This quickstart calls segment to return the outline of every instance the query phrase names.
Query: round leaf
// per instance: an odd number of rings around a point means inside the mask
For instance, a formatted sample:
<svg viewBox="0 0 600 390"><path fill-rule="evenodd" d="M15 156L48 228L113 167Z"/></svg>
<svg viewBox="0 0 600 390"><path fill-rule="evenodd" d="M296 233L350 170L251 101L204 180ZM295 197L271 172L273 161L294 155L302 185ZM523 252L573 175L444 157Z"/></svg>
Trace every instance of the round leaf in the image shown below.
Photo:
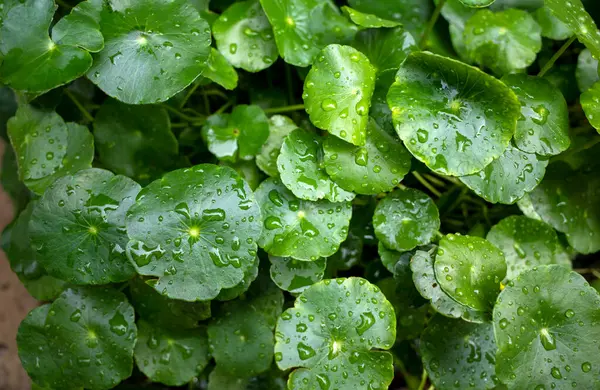
<svg viewBox="0 0 600 390"><path fill-rule="evenodd" d="M488 231L486 239L502 251L505 257L507 268L506 278L512 280L522 272L539 265L556 264L570 266L570 260L559 241L557 234L552 227L541 221L522 216L511 216L502 220Z"/></svg>
<svg viewBox="0 0 600 390"><path fill-rule="evenodd" d="M534 154L526 153L510 145L501 156L495 160L481 171L471 175L459 177L460 180L478 195L492 203L497 203L512 204L536 187L543 178L548 161L545 159Z"/></svg>
<svg viewBox="0 0 600 390"><path fill-rule="evenodd" d="M220 85L226 89L231 90L236 89L238 82L238 75L235 69L219 51L214 48L211 48L210 55L205 69L202 73L202 76Z"/></svg>
<svg viewBox="0 0 600 390"><path fill-rule="evenodd" d="M408 189L398 189L389 194L378 203L373 216L373 223L376 237L388 248L398 251L408 251L418 246L429 243L440 227L439 211L433 201L425 194L418 190L406 188Z"/></svg>
<svg viewBox="0 0 600 390"><path fill-rule="evenodd" d="M213 24L213 34L219 50L233 66L252 72L257 72L271 66L278 57L278 51L273 36L273 30L258 0L250 0L232 4Z"/></svg>
<svg viewBox="0 0 600 390"><path fill-rule="evenodd" d="M441 239L434 265L436 278L443 290L451 297L458 302L473 309L480 311L491 311L495 300L500 290L500 282L505 278L507 270L507 264L501 251L486 240L478 237L454 235L450 234Z"/></svg>
<svg viewBox="0 0 600 390"><path fill-rule="evenodd" d="M429 309L429 305L424 304L425 302L416 290L412 282L410 274L410 269L408 269L409 273L407 280L402 280L395 277L382 279L377 284L394 308L397 321L397 334L396 343L405 340L411 340L419 338L425 326ZM403 264L408 268L408 263Z"/></svg>
<svg viewBox="0 0 600 390"><path fill-rule="evenodd" d="M364 145L366 141L366 129L368 121L368 115L375 84L375 74L376 70L365 55L350 46L330 45L321 51L308 74L305 80L303 97L306 110L310 117L311 122L317 127L322 129L355 145Z"/></svg>
<svg viewBox="0 0 600 390"><path fill-rule="evenodd" d="M184 329L172 330L155 326L143 320L139 320L137 324L138 328L138 338L134 353L136 363L142 373L152 381L161 383L171 386L180 386L189 382L203 370L209 362L208 341L205 329Z"/></svg>
<svg viewBox="0 0 600 390"><path fill-rule="evenodd" d="M535 61L537 53L541 50L542 45L541 34L541 27L528 12L516 9L508 9L508 10L495 13L489 10L480 10L467 21L464 33L466 47L470 56L477 64L491 69L494 73L501 74L511 73L525 69Z"/></svg>
<svg viewBox="0 0 600 390"><path fill-rule="evenodd" d="M74 173L82 169L90 168L94 155L94 144L92 135L86 127L73 123L66 123L56 112L47 112L36 109L28 105L21 105L17 111L16 115L7 122L8 134L18 159L19 173L20 178L29 189L38 194L42 194L50 184L60 177Z"/></svg>
<svg viewBox="0 0 600 390"><path fill-rule="evenodd" d="M107 94L127 104L145 104L165 101L190 85L204 69L210 53L210 31L208 23L201 18L197 10L186 0L150 0L142 2L129 0L121 1L104 2L100 20L101 31L105 41L105 48L94 56L94 62L87 74L88 78Z"/></svg>
<svg viewBox="0 0 600 390"><path fill-rule="evenodd" d="M323 153L321 147L321 138L315 134L302 129L295 129L284 140L277 161L277 166L281 176L281 180L298 198L315 201L325 198L333 202L351 201L356 195L343 189L329 177L323 166Z"/></svg>
<svg viewBox="0 0 600 390"><path fill-rule="evenodd" d="M397 69L410 52L419 51L413 36L403 28L400 27L391 29L369 29L361 31L357 34L353 43L353 47L365 54L373 66L379 74L383 71L391 69ZM371 109L371 116L376 117Z"/></svg>
<svg viewBox="0 0 600 390"><path fill-rule="evenodd" d="M207 143L209 149L217 158L229 161L235 161L239 159L246 160L250 160L260 153L262 147L269 135L269 125L268 120L263 110L259 107L255 105L237 105L233 110L231 114L216 114L207 118L207 122L202 129L203 136Z"/></svg>
<svg viewBox="0 0 600 390"><path fill-rule="evenodd" d="M480 8L490 6L496 0L460 0L462 4L469 7L476 8Z"/></svg>
<svg viewBox="0 0 600 390"><path fill-rule="evenodd" d="M597 59L593 58L590 50L584 48L579 55L577 64L576 73L577 83L581 92L587 91L592 85L598 81L600 81L600 77L598 73L599 63Z"/></svg>
<svg viewBox="0 0 600 390"><path fill-rule="evenodd" d="M349 5L355 9L365 13L373 14L382 18L391 19L401 23L412 33L416 36L421 34L432 11L431 2L423 0L407 0L390 2L386 0L349 0Z"/></svg>
<svg viewBox="0 0 600 390"><path fill-rule="evenodd" d="M273 28L276 43L280 54L287 63L301 67L310 66L320 50L329 44L336 43L343 43L351 41L357 29L353 24L340 14L339 10L331 1L309 0L259 0Z"/></svg>
<svg viewBox="0 0 600 390"><path fill-rule="evenodd" d="M600 384L600 356L598 352L600 345L600 295L578 274L558 265L550 265L538 267L522 273L514 280L514 284L509 284L500 295L494 310L494 329L498 346L496 372L500 380L511 388L553 388L574 387L587 389L598 388Z"/></svg>
<svg viewBox="0 0 600 390"><path fill-rule="evenodd" d="M284 141L285 137L298 127L290 118L280 115L274 115L269 118L269 136L266 141L262 146L261 152L256 157L256 165L265 173L270 176L278 176L279 174L277 167L277 159Z"/></svg>
<svg viewBox="0 0 600 390"><path fill-rule="evenodd" d="M217 296L216 299L220 301L227 301L232 300L236 298L246 292L249 288L252 282L257 278L259 269L259 259L257 258L253 265L248 269L244 271L244 275L242 281L236 285L230 288L226 288L221 290Z"/></svg>
<svg viewBox="0 0 600 390"><path fill-rule="evenodd" d="M279 368L284 370L296 367L301 367L292 372L288 381L290 389L326 388L333 384L341 388L365 389L370 388L388 388L393 378L392 356L388 352L372 351L373 348L388 349L394 344L396 333L396 321L393 307L382 293L379 288L360 278L347 278L322 281L313 285L303 292L296 301L294 306L283 313L277 323L275 351L275 360Z"/></svg>
<svg viewBox="0 0 600 390"><path fill-rule="evenodd" d="M326 266L326 259L321 259L309 262L296 260L291 258L286 258L273 256L269 256L270 264L270 274L271 278L276 285L283 290L293 293L300 293L313 284L322 280L323 278Z"/></svg>
<svg viewBox="0 0 600 390"><path fill-rule="evenodd" d="M397 186L410 169L411 155L399 140L381 129L375 120L371 118L369 121L365 146L355 146L336 137L327 137L323 144L325 170L334 182L344 189L359 194L376 194L390 191Z"/></svg>
<svg viewBox="0 0 600 390"><path fill-rule="evenodd" d="M231 168L202 164L191 168L173 171L145 187L138 196L135 204L129 209L126 221L128 234L131 240L126 251L139 274L156 277L152 287L171 298L189 301L214 299L223 288L230 288L241 282L245 273L256 261L256 243L262 231L260 210L248 185Z"/></svg>
<svg viewBox="0 0 600 390"><path fill-rule="evenodd" d="M52 28L52 41L63 45L78 46L92 52L97 52L103 49L104 45L104 39L100 31L100 27L97 19L101 9L101 3L96 0L89 0L81 2L71 9L70 14L60 19Z"/></svg>
<svg viewBox="0 0 600 390"><path fill-rule="evenodd" d="M456 61L426 52L411 53L400 68L387 97L397 132L411 153L431 169L441 174L461 176L478 172L503 153L513 135L519 115L519 103L515 94L501 82L475 68Z"/></svg>
<svg viewBox="0 0 600 390"><path fill-rule="evenodd" d="M581 0L545 0L545 6L549 8L556 17L570 28L576 35L580 42L584 44L592 53L596 59L600 59L600 33L593 19L583 6Z"/></svg>
<svg viewBox="0 0 600 390"><path fill-rule="evenodd" d="M165 109L149 105L139 106L127 105L112 99L107 99L97 113L94 123L94 137L98 153L101 161L104 166L116 173L130 177L142 182L152 180L173 166L173 161L177 160L178 150L178 143L170 128L170 119Z"/></svg>
<svg viewBox="0 0 600 390"><path fill-rule="evenodd" d="M495 361L496 345L494 337L494 330L491 323L476 324L437 315L430 320L421 338L420 349L424 365L435 387L440 389L461 388L492 389L500 383L495 374Z"/></svg>
<svg viewBox="0 0 600 390"><path fill-rule="evenodd" d="M258 244L271 255L283 257L291 257L295 259L307 261L314 261L321 257L327 257L332 255L339 249L340 243L346 239L352 211L350 202L340 203L334 203L324 200L314 202L297 199L279 180L273 178L263 181L256 191L256 198L261 207L264 224L263 233Z"/></svg>
<svg viewBox="0 0 600 390"><path fill-rule="evenodd" d="M134 202L141 187L131 179L103 170L93 168L81 171L72 176L65 176L57 180L47 189L34 208L29 225L30 236L33 247L37 250L36 257L50 275L77 284L104 284L129 280L136 272L124 254L128 239L125 229L125 215L127 210Z"/></svg>
<svg viewBox="0 0 600 390"><path fill-rule="evenodd" d="M587 118L592 126L600 133L600 80L594 84L590 88L581 95L581 104Z"/></svg>
<svg viewBox="0 0 600 390"><path fill-rule="evenodd" d="M364 28L376 28L385 27L389 28L396 27L401 25L401 23L394 21L383 19L375 15L359 11L347 6L342 6L341 8L343 13L349 17L349 19L357 25Z"/></svg>
<svg viewBox="0 0 600 390"><path fill-rule="evenodd" d="M544 37L556 40L564 40L570 38L573 34L572 30L568 26L555 16L549 8L544 6L533 12L533 16L541 28L541 35Z"/></svg>

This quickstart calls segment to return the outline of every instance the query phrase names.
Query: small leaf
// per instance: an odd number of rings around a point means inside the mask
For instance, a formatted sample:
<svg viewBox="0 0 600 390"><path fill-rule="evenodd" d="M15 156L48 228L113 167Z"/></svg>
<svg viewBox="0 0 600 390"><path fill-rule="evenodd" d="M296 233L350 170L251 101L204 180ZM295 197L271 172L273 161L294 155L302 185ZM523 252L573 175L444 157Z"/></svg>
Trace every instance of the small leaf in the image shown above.
<svg viewBox="0 0 600 390"><path fill-rule="evenodd" d="M378 73L378 77L380 77L381 72L392 69L396 70L411 52L418 51L418 48L412 35L401 27L390 29L369 29L361 31L357 34L352 45L356 49L365 54ZM371 109L371 116L375 116Z"/></svg>
<svg viewBox="0 0 600 390"><path fill-rule="evenodd" d="M327 173L323 163L322 139L315 134L301 129L295 129L284 140L277 161L277 165L283 184L294 193L294 195L301 199L316 201L324 198L333 202L351 201L356 196L352 193L341 188Z"/></svg>
<svg viewBox="0 0 600 390"><path fill-rule="evenodd" d="M214 48L211 48L210 55L207 61L206 69L202 72L202 76L220 85L226 89L231 90L235 89L238 84L238 75L235 69L219 51Z"/></svg>
<svg viewBox="0 0 600 390"><path fill-rule="evenodd" d="M600 81L600 77L598 73L599 64L598 60L592 57L592 52L588 49L583 49L579 55L577 65L576 73L577 83L581 92L587 91L592 85L598 81Z"/></svg>
<svg viewBox="0 0 600 390"><path fill-rule="evenodd" d="M478 237L455 235L451 234L441 239L434 265L436 278L444 292L458 302L473 309L480 311L491 311L495 300L500 290L500 283L506 275L507 266L502 252L488 241Z"/></svg>
<svg viewBox="0 0 600 390"><path fill-rule="evenodd" d="M534 18L541 27L541 35L544 37L556 40L564 40L573 36L573 31L569 27L553 14L549 7L545 6L537 9L533 14Z"/></svg>
<svg viewBox="0 0 600 390"><path fill-rule="evenodd" d="M276 285L283 290L293 293L300 293L313 284L323 279L326 266L326 260L324 259L308 262L288 258L273 256L269 256L269 260L271 264L270 269L270 274L271 278Z"/></svg>
<svg viewBox="0 0 600 390"><path fill-rule="evenodd" d="M581 104L587 118L592 126L600 133L600 81L597 81L587 90L581 95Z"/></svg>
<svg viewBox="0 0 600 390"><path fill-rule="evenodd" d="M522 216L513 215L502 220L489 230L486 239L502 251L505 257L507 265L506 279L513 280L522 272L540 265L555 264L570 266L571 262L563 248L554 229L544 222Z"/></svg>
<svg viewBox="0 0 600 390"><path fill-rule="evenodd" d="M291 257L298 260L311 261L330 256L338 250L340 243L346 239L352 211L350 202L334 203L324 200L314 202L298 199L277 179L271 178L262 182L256 191L256 198L261 207L264 224L263 234L259 241L259 246L273 256L286 257Z"/></svg>
<svg viewBox="0 0 600 390"><path fill-rule="evenodd" d="M375 69L365 55L350 46L330 45L320 52L305 80L303 97L306 110L310 117L311 122L317 127L322 129L355 145L364 145L366 141L366 129L368 121L368 115L375 84Z"/></svg>
<svg viewBox="0 0 600 390"><path fill-rule="evenodd" d="M427 195L418 190L408 188L406 189L398 189L389 194L378 203L373 218L373 223L376 236L386 247L400 252L410 250L420 245L428 244L439 229L440 225L439 213L435 204Z"/></svg>
<svg viewBox="0 0 600 390"><path fill-rule="evenodd" d="M581 0L545 0L545 6L549 8L556 18L569 27L575 34L581 43L582 43L591 51L594 58L600 59L600 32L591 16L585 9Z"/></svg>
<svg viewBox="0 0 600 390"><path fill-rule="evenodd" d="M550 388L566 384L580 388L597 388L600 384L600 356L597 352L600 345L600 295L578 274L558 265L543 265L522 273L503 290L494 309L494 328L498 349L496 357L496 372L500 380L511 388Z"/></svg>
<svg viewBox="0 0 600 390"><path fill-rule="evenodd" d="M280 115L274 115L269 118L269 137L262 146L261 152L256 157L256 165L265 173L270 176L278 176L279 172L277 169L277 159L278 157L285 138L294 130L299 127L288 117Z"/></svg>
<svg viewBox="0 0 600 390"><path fill-rule="evenodd" d="M42 111L28 105L21 105L17 111L16 115L7 122L8 133L18 159L19 171L20 178L27 187L38 195L43 193L50 184L60 177L71 174L83 169L90 168L94 155L94 144L92 136L86 127L73 123L66 123L57 113Z"/></svg>
<svg viewBox="0 0 600 390"><path fill-rule="evenodd" d="M476 8L481 8L490 6L496 0L460 0L462 4L469 7Z"/></svg>
<svg viewBox="0 0 600 390"><path fill-rule="evenodd" d="M341 9L344 14L353 22L360 27L365 28L382 28L380 27L391 28L401 26L401 23L381 18L375 15L369 13L365 13L352 8L347 6L342 6Z"/></svg>
<svg viewBox="0 0 600 390"><path fill-rule="evenodd" d="M91 52L97 52L103 49L104 45L104 39L101 33L98 18L101 8L101 3L97 0L90 0L81 2L72 8L71 12L56 23L52 29L52 40L61 45L78 46Z"/></svg>
<svg viewBox="0 0 600 390"><path fill-rule="evenodd" d="M431 2L426 0L407 0L390 2L386 0L349 0L349 5L355 9L364 13L373 14L381 18L393 20L403 24L407 30L416 36L420 36L423 31L432 11Z"/></svg>
<svg viewBox="0 0 600 390"><path fill-rule="evenodd" d="M257 258L250 268L249 268L244 271L244 275L242 281L236 285L230 288L225 288L221 290L215 299L221 301L228 301L232 300L245 293L249 288L252 282L257 278L259 270L259 259Z"/></svg>
<svg viewBox="0 0 600 390"><path fill-rule="evenodd" d="M425 52L411 53L400 68L396 76L396 80L390 89L387 99L392 112L396 131L411 153L435 172L448 175L462 176L480 171L503 153L514 133L520 113L520 107L516 95L501 82L475 68L454 60Z"/></svg>
<svg viewBox="0 0 600 390"><path fill-rule="evenodd" d="M373 351L372 348L389 349L394 344L396 333L395 325L396 321L393 308L379 288L360 278L325 280L315 284L304 291L296 301L294 307L287 310L282 314L277 324L275 351L275 360L279 368L283 370L296 367L301 367L291 372L288 384L289 389L326 388L334 384L340 388L388 388L393 378L392 354L382 351ZM340 371L326 369L334 366L341 367Z"/></svg>
<svg viewBox="0 0 600 390"><path fill-rule="evenodd" d="M64 176L56 181L47 189L34 208L29 225L29 230L32 246L37 250L36 257L50 275L75 284L105 284L126 281L134 275L135 271L125 256L125 249L128 239L125 229L125 215L128 208L134 203L141 186L125 176L114 175L109 171L93 168L77 172L75 175Z"/></svg>
<svg viewBox="0 0 600 390"><path fill-rule="evenodd" d="M528 12L516 9L507 9L509 10L494 13L488 10L480 10L466 22L464 34L466 47L471 58L478 64L486 67L498 74L507 74L525 69L535 61L537 53L541 50L542 45L541 34L541 28Z"/></svg>
<svg viewBox="0 0 600 390"><path fill-rule="evenodd" d="M271 66L278 59L278 52L273 36L273 30L258 0L250 0L232 4L213 24L213 34L219 51L232 65L250 72L257 72Z"/></svg>
<svg viewBox="0 0 600 390"><path fill-rule="evenodd" d="M143 320L138 320L138 338L135 348L134 355L136 363L142 373L152 381L172 386L180 386L189 382L203 370L209 362L208 341L205 329L180 329L174 330L157 326Z"/></svg>

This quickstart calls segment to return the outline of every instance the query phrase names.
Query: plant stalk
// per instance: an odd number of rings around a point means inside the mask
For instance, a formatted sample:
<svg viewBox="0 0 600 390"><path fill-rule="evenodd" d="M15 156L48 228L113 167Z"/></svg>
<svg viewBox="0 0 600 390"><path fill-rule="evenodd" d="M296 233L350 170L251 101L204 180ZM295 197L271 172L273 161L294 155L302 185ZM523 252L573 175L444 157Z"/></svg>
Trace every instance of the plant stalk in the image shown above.
<svg viewBox="0 0 600 390"><path fill-rule="evenodd" d="M439 197L443 194L439 191L417 172L413 171L412 173L415 178L425 187L432 193L437 197Z"/></svg>
<svg viewBox="0 0 600 390"><path fill-rule="evenodd" d="M422 50L426 49L427 41L430 34L440 14L443 7L447 0L439 0L439 1L428 23L420 41L419 46Z"/></svg>
<svg viewBox="0 0 600 390"><path fill-rule="evenodd" d="M543 77L547 71L551 69L554 64L558 59L576 39L575 35L566 41L563 45L551 58L543 67L538 74L538 77Z"/></svg>
<svg viewBox="0 0 600 390"><path fill-rule="evenodd" d="M94 117L85 108L78 100L73 93L66 88L63 91L70 99L80 111L87 121L92 122L94 121Z"/></svg>
<svg viewBox="0 0 600 390"><path fill-rule="evenodd" d="M291 105L282 107L270 108L265 109L264 112L267 114L274 114L283 113L302 110L304 109L304 105L302 104L297 104L295 105Z"/></svg>

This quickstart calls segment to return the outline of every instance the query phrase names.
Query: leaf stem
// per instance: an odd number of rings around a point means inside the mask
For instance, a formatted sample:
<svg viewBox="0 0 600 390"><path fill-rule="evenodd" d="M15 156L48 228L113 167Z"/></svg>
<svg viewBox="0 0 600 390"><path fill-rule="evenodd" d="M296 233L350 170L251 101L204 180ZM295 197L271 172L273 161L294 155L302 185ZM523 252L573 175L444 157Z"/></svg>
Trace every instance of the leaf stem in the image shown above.
<svg viewBox="0 0 600 390"><path fill-rule="evenodd" d="M200 83L195 83L188 91L184 98L181 102L179 106L180 109L183 108L188 101L189 99L194 93L200 85Z"/></svg>
<svg viewBox="0 0 600 390"><path fill-rule="evenodd" d="M428 38L437 20L446 1L447 0L439 0L439 1L430 19L429 20L425 30L420 41L419 46L422 50L426 48Z"/></svg>
<svg viewBox="0 0 600 390"><path fill-rule="evenodd" d="M267 114L274 114L290 112L294 111L303 110L305 105L301 104L297 104L295 105L291 105L282 107L270 108L265 109L264 112Z"/></svg>
<svg viewBox="0 0 600 390"><path fill-rule="evenodd" d="M87 121L91 122L95 121L93 117L78 100L73 93L66 88L63 91L65 95L67 95L70 99L80 111Z"/></svg>
<svg viewBox="0 0 600 390"><path fill-rule="evenodd" d="M581 146L577 148L569 149L565 152L557 156L553 159L553 161L560 160L564 160L568 157L581 152L583 151L591 148L597 144L600 143L600 136L596 136Z"/></svg>
<svg viewBox="0 0 600 390"><path fill-rule="evenodd" d="M547 71L551 69L554 64L558 59L576 39L576 36L574 35L561 46L561 47L551 58L543 67L538 74L538 77L543 77Z"/></svg>
<svg viewBox="0 0 600 390"><path fill-rule="evenodd" d="M414 171L412 173L415 178L425 187L432 193L437 197L440 197L442 194L422 176L418 172Z"/></svg>
<svg viewBox="0 0 600 390"><path fill-rule="evenodd" d="M189 122L190 122L202 121L206 119L203 117L194 117L187 115L183 113L177 109L167 104L161 104L160 106L164 108L168 111L176 115L182 119Z"/></svg>
<svg viewBox="0 0 600 390"><path fill-rule="evenodd" d="M233 101L228 101L228 102L221 106L214 114L220 114L222 113L231 106L233 105Z"/></svg>
<svg viewBox="0 0 600 390"><path fill-rule="evenodd" d="M424 390L427 380L427 372L424 368L422 373L421 380L421 381L417 390Z"/></svg>

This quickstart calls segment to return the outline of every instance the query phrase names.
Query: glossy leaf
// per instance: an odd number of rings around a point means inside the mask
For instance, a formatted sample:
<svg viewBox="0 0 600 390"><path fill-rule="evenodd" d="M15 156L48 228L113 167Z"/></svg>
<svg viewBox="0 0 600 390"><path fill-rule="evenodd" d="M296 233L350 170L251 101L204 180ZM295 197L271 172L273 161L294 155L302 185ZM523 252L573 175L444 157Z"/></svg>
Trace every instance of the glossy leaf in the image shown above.
<svg viewBox="0 0 600 390"><path fill-rule="evenodd" d="M496 0L460 0L462 4L469 7L476 8L481 8L490 6Z"/></svg>
<svg viewBox="0 0 600 390"><path fill-rule="evenodd" d="M205 70L202 72L202 76L220 85L226 89L231 90L236 89L238 82L238 75L236 71L223 55L216 48L211 48L210 53Z"/></svg>
<svg viewBox="0 0 600 390"><path fill-rule="evenodd" d="M541 35L544 37L556 40L564 40L569 38L573 35L573 31L569 27L569 26L556 17L548 7L544 6L533 12L533 16L541 28Z"/></svg>
<svg viewBox="0 0 600 390"><path fill-rule="evenodd" d="M283 370L300 367L291 372L287 387L294 389L317 388L335 384L341 388L353 388L360 389L388 387L393 377L392 355L387 352L381 351L372 351L373 348L388 349L394 344L396 334L395 327L396 322L393 307L377 287L360 278L323 280L305 290L296 301L294 306L283 313L277 323L275 351L275 360L279 368ZM338 370L329 370L334 366L338 366Z"/></svg>
<svg viewBox="0 0 600 390"><path fill-rule="evenodd" d="M373 224L377 238L388 248L398 251L408 251L420 245L428 244L440 228L439 212L433 201L425 194L418 190L406 188L408 189L398 189L389 194L378 203L373 216Z"/></svg>
<svg viewBox="0 0 600 390"><path fill-rule="evenodd" d="M134 202L141 186L125 176L114 175L109 171L93 168L77 172L75 175L61 177L48 188L34 207L29 225L29 231L31 242L36 251L36 258L51 276L76 284L105 284L129 280L136 272L124 254L128 239L125 229L125 215L127 210Z"/></svg>
<svg viewBox="0 0 600 390"><path fill-rule="evenodd" d="M296 196L301 199L316 201L320 199L326 199L333 202L349 201L354 198L354 194L341 188L326 172L323 162L322 139L316 134L300 129L295 129L284 140L277 161L277 165L283 184Z"/></svg>
<svg viewBox="0 0 600 390"><path fill-rule="evenodd" d="M261 208L264 224L263 234L259 241L259 246L273 256L286 257L291 257L298 260L314 261L321 257L327 257L333 254L339 249L340 243L346 239L352 210L349 202L341 203L334 203L324 200L314 202L298 199L277 179L271 178L262 182L256 191L256 198Z"/></svg>
<svg viewBox="0 0 600 390"><path fill-rule="evenodd" d="M600 133L600 81L597 81L587 90L581 95L581 104L587 118L592 126Z"/></svg>
<svg viewBox="0 0 600 390"><path fill-rule="evenodd" d="M97 0L88 0L81 2L71 9L70 14L60 19L53 27L51 32L53 41L61 45L78 46L91 52L97 52L103 49L104 45L104 39L100 31L100 27L98 21L98 17L101 7L101 3Z"/></svg>
<svg viewBox="0 0 600 390"><path fill-rule="evenodd" d="M311 122L318 128L326 130L330 133L346 141L356 145L364 145L366 141L366 131L371 98L374 90L375 82L375 69L365 55L350 46L330 45L320 52L305 80L303 97L306 110L310 117Z"/></svg>
<svg viewBox="0 0 600 390"><path fill-rule="evenodd" d="M502 252L488 241L478 237L454 235L450 234L440 240L437 254L434 265L436 278L442 288L447 294L458 302L473 309L480 311L491 311L495 300L500 290L500 283L506 275L507 265Z"/></svg>
<svg viewBox="0 0 600 390"><path fill-rule="evenodd" d="M494 329L498 346L496 372L500 380L512 388L545 388L560 387L566 384L580 388L597 388L600 384L600 358L597 353L600 342L600 296L597 291L590 287L582 276L563 267L555 265L544 265L522 273L500 295L494 310Z"/></svg>
<svg viewBox="0 0 600 390"><path fill-rule="evenodd" d="M32 191L41 195L56 179L90 167L94 156L94 142L91 134L86 127L73 123L66 123L57 113L42 111L28 105L21 105L17 111L16 115L7 122L8 134L18 159L19 175L24 184Z"/></svg>
<svg viewBox="0 0 600 390"><path fill-rule="evenodd" d="M488 10L480 10L466 22L464 34L466 47L470 57L479 65L489 68L497 74L505 74L523 70L534 62L537 54L541 49L541 28L530 14L525 11L516 9L508 9L508 10L495 13Z"/></svg>
<svg viewBox="0 0 600 390"><path fill-rule="evenodd" d="M141 182L147 182L159 176L165 171L174 166L173 162L177 160L178 150L178 143L172 132L169 116L165 109L149 105L132 106L124 104L112 99L108 99L97 112L94 122L94 139L100 160L105 167L116 173L130 177Z"/></svg>
<svg viewBox="0 0 600 390"><path fill-rule="evenodd" d="M288 258L273 256L269 256L269 260L271 264L270 269L270 274L271 278L276 285L283 290L293 293L300 293L313 284L322 280L323 278L326 266L326 259L319 259L315 261L307 262Z"/></svg>
<svg viewBox="0 0 600 390"><path fill-rule="evenodd" d="M571 262L560 242L554 229L544 222L523 216L511 216L502 220L488 231L486 239L503 252L507 265L506 279L513 280L522 272L540 265L555 264L570 266Z"/></svg>
<svg viewBox="0 0 600 390"><path fill-rule="evenodd" d="M111 0L103 4L100 20L101 33L104 37L105 45L103 50L94 55L94 63L87 73L87 77L108 95L128 104L148 104L165 101L191 84L205 68L210 52L210 30L207 22L201 18L197 10L186 0L150 0L142 2L131 0Z"/></svg>
<svg viewBox="0 0 600 390"><path fill-rule="evenodd" d="M580 0L545 0L545 6L549 8L554 15L558 19L568 26L575 34L581 43L585 45L596 59L600 59L600 33L592 17L588 13Z"/></svg>
<svg viewBox="0 0 600 390"><path fill-rule="evenodd" d="M244 271L244 275L242 281L236 285L230 288L225 288L220 291L216 298L217 300L222 301L227 301L232 300L245 293L249 288L252 282L257 278L259 269L259 259L257 258L253 265L249 268Z"/></svg>
<svg viewBox="0 0 600 390"><path fill-rule="evenodd" d="M347 6L343 6L341 9L344 14L353 22L357 25L363 28L379 28L383 27L388 28L396 27L401 25L401 23L381 18L375 15L367 13L362 12Z"/></svg>
<svg viewBox="0 0 600 390"><path fill-rule="evenodd" d="M400 68L396 76L396 80L390 89L387 99L392 111L396 131L408 149L414 156L436 172L448 175L462 176L480 171L503 153L514 133L517 120L520 114L518 100L514 93L502 83L477 69L456 61L426 52L411 53Z"/></svg>
<svg viewBox="0 0 600 390"><path fill-rule="evenodd" d="M274 115L269 118L269 136L263 145L261 151L256 157L256 165L265 173L270 176L278 176L279 172L277 169L277 159L278 157L285 138L294 130L299 127L289 118L282 115Z"/></svg>
<svg viewBox="0 0 600 390"><path fill-rule="evenodd" d="M257 72L270 66L278 59L278 51L275 43L271 26L258 0L250 0L232 4L213 24L213 33L218 48L221 53L233 66L252 72Z"/></svg>
<svg viewBox="0 0 600 390"><path fill-rule="evenodd" d="M584 48L579 55L577 65L576 73L577 83L581 92L587 91L595 82L600 81L600 77L598 73L599 63L597 59L593 58L590 50Z"/></svg>
<svg viewBox="0 0 600 390"><path fill-rule="evenodd" d="M373 14L382 18L394 20L403 24L407 30L414 34L419 35L423 32L424 27L433 9L429 1L421 0L412 0L392 2L384 0L349 0L349 5L355 9L363 12Z"/></svg>
<svg viewBox="0 0 600 390"><path fill-rule="evenodd" d="M356 35L353 43L353 47L365 54L378 73L391 69L397 69L400 65L411 52L418 51L418 48L412 35L402 27L390 29L369 29L361 31ZM372 112L370 116L374 116Z"/></svg>

